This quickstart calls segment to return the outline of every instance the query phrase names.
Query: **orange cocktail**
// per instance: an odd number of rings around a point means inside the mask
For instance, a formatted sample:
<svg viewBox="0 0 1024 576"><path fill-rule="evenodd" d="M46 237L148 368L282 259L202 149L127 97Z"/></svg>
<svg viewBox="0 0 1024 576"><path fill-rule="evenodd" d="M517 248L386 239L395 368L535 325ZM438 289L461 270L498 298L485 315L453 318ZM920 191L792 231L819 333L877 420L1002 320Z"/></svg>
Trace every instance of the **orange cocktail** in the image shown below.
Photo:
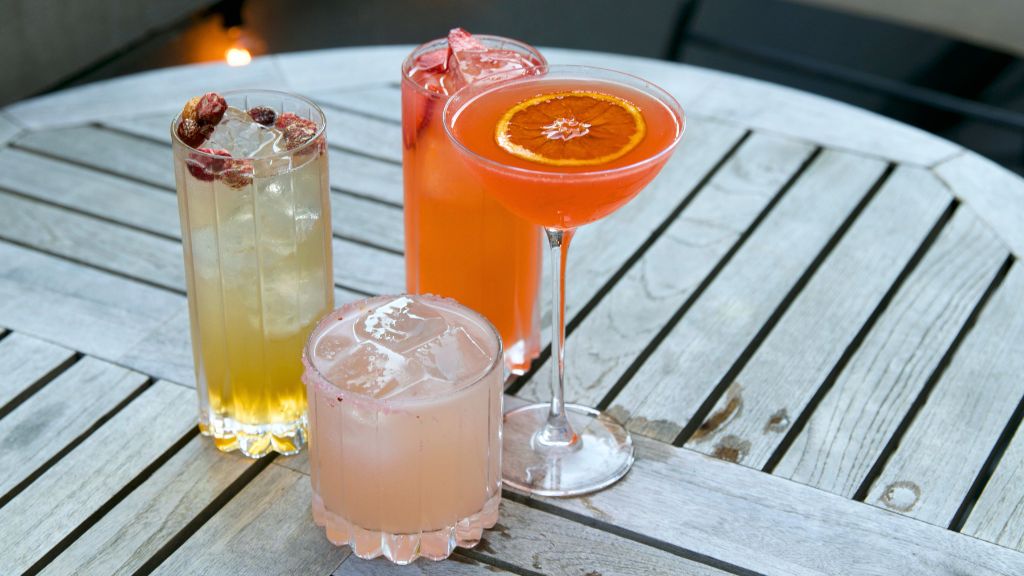
<svg viewBox="0 0 1024 576"><path fill-rule="evenodd" d="M487 191L519 216L544 227L552 253L552 402L521 407L504 414L503 482L541 496L567 496L587 493L612 484L628 472L634 458L630 436L622 425L599 411L564 402L565 284L567 250L576 228L608 215L637 195L664 166L683 133L683 112L671 95L642 79L613 71L579 66L550 66L516 74L509 73L465 87L450 98L443 115L448 137Z"/></svg>
<svg viewBox="0 0 1024 576"><path fill-rule="evenodd" d="M541 234L536 225L509 212L504 206L483 191L478 181L468 171L445 136L441 114L448 95L478 76L545 64L543 58L534 48L512 40L490 36L472 36L457 28L448 38L432 41L414 50L404 63L402 83L405 203L406 285L410 293L430 293L451 297L486 316L497 327L505 344L505 362L512 372L524 373L539 352L539 310L538 301L541 259Z"/></svg>

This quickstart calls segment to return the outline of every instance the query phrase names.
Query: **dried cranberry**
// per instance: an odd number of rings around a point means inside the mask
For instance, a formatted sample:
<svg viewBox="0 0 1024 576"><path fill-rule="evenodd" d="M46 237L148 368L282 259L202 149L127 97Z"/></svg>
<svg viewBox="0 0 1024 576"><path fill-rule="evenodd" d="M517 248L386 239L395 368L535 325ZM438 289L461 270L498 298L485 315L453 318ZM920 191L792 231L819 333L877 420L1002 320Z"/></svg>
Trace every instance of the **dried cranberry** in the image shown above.
<svg viewBox="0 0 1024 576"><path fill-rule="evenodd" d="M182 119L189 119L198 123L197 112L199 103L201 99L199 95L188 100L182 111L181 115Z"/></svg>
<svg viewBox="0 0 1024 576"><path fill-rule="evenodd" d="M203 143L212 131L206 128L202 128L193 120L187 118L178 123L177 134L180 140L190 147L197 148Z"/></svg>
<svg viewBox="0 0 1024 576"><path fill-rule="evenodd" d="M273 125L276 119L276 113L273 109L266 106L255 106L257 107L250 108L248 112L249 116L256 122L267 127Z"/></svg>
<svg viewBox="0 0 1024 576"><path fill-rule="evenodd" d="M231 156L228 151L221 149L199 148L198 150L209 155L191 153L186 161L186 165L190 173L199 180L208 182L213 181L216 175L221 172L230 161ZM210 155L226 158L223 160L209 156Z"/></svg>
<svg viewBox="0 0 1024 576"><path fill-rule="evenodd" d="M224 183L233 188L241 188L250 185L253 179L253 169L252 164L244 160L233 160L228 163L226 168L219 173L219 177Z"/></svg>
<svg viewBox="0 0 1024 576"><path fill-rule="evenodd" d="M283 131L291 124L295 122L309 122L309 121L291 112L285 112L278 117L274 125L278 129Z"/></svg>
<svg viewBox="0 0 1024 576"><path fill-rule="evenodd" d="M215 126L221 121L227 108L226 100L219 94L212 92L202 96L196 108L197 121L202 126Z"/></svg>
<svg viewBox="0 0 1024 576"><path fill-rule="evenodd" d="M291 150L297 148L310 141L316 134L316 125L308 121L300 122L296 121L286 126L283 132L284 141L287 149Z"/></svg>

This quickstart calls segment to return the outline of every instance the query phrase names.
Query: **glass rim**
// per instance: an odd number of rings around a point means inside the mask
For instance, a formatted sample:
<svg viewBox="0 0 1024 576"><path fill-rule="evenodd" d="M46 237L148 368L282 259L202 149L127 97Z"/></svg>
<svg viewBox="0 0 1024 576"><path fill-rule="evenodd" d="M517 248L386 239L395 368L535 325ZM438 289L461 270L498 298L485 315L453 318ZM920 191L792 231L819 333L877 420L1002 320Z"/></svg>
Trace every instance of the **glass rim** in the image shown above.
<svg viewBox="0 0 1024 576"><path fill-rule="evenodd" d="M436 45L439 47L448 45L448 37L440 37L423 43L417 46L406 56L401 65L402 83L407 83L415 89L420 92L436 98L448 98L452 96L428 90L411 79L408 74L415 57L423 53L426 48ZM488 34L474 34L475 39L488 40L510 43L523 48L540 61L537 67L544 67L549 65L546 59L540 51L532 45L523 41L503 36Z"/></svg>
<svg viewBox="0 0 1024 576"><path fill-rule="evenodd" d="M509 72L500 72L480 78L476 83L465 86L449 97L442 112L442 123L448 140L462 153L480 162L497 170L543 179L558 179L571 178L584 179L605 177L634 170L656 162L672 152L681 140L686 128L685 113L682 107L671 93L650 81L629 73L594 66L567 64L553 65L547 64L531 69L542 71L536 75L522 75L508 78ZM479 86L481 91L473 99L491 91L499 89L505 84L541 78L549 72L570 71L581 71L582 79L594 79L585 77L586 72L595 71L620 76L645 85L647 89L632 87L649 93L671 110L678 120L678 131L672 142L658 153L633 163L613 168L567 172L559 172L513 166L484 156L472 150L456 137L452 129L453 120L449 121L450 116L459 114L469 103L464 103L455 111L452 103L460 94ZM506 79L487 82L488 78L502 78Z"/></svg>
<svg viewBox="0 0 1024 576"><path fill-rule="evenodd" d="M455 299L431 294L412 294L405 293L372 296L344 304L325 314L313 329L307 339L302 352L302 362L305 370L311 371L317 385L324 385L340 396L346 399L353 398L359 403L385 407L397 407L423 404L445 399L476 386L487 379L497 369L504 366L503 349L504 345L499 332L493 324L480 313L462 304ZM405 296L423 299L433 302L442 302L457 307L460 312L466 313L479 323L493 338L496 343L496 354L491 363L475 378L452 388L441 395L417 397L391 398L376 398L357 392L341 389L322 373L312 360L314 341L328 325L334 325L333 318L337 313L350 310L364 303L379 300L384 301Z"/></svg>
<svg viewBox="0 0 1024 576"><path fill-rule="evenodd" d="M233 89L218 93L226 99L230 96L253 94L261 94L286 97L300 101L306 104L318 114L322 120L317 131L311 139L295 148L256 158L236 158L240 160L258 160L262 161L282 158L295 155L301 152L318 141L326 133L327 118L324 112L315 102L304 96L294 93L279 90L267 89ZM181 140L177 133L177 129L181 116L181 110L172 119L170 129L173 144L179 145L187 149L193 154L212 159L223 159L223 156L208 153L193 147Z"/></svg>

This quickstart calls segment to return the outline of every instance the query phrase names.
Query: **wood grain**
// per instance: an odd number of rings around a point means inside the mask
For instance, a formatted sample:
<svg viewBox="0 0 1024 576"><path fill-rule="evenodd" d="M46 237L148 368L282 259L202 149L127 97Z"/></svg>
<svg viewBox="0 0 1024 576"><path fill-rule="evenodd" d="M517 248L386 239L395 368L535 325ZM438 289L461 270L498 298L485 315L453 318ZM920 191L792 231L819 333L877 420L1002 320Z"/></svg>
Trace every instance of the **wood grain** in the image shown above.
<svg viewBox="0 0 1024 576"><path fill-rule="evenodd" d="M637 433L672 442L708 395L717 385L806 269L882 173L886 166L881 162L861 156L825 150L810 166L761 223L705 292L659 345L611 405L610 412Z"/></svg>
<svg viewBox="0 0 1024 576"><path fill-rule="evenodd" d="M263 576L307 574L326 574L335 569L349 554L349 549L336 547L328 541L322 529L313 523L310 510L311 489L308 477L278 466L269 466L261 473L154 571L154 575L211 574L259 574Z"/></svg>
<svg viewBox="0 0 1024 576"><path fill-rule="evenodd" d="M568 367L565 395L571 401L592 406L599 403L676 310L684 303L785 183L813 151L809 145L778 137L755 134L739 149L633 267L570 336L566 350ZM534 378L518 393L521 397L545 400L551 392L546 378ZM594 284L591 279L575 280L581 284Z"/></svg>
<svg viewBox="0 0 1024 576"><path fill-rule="evenodd" d="M435 562L423 559L406 566L397 566L382 557L371 560L363 560L351 554L332 574L332 576L387 576L391 575L446 576L489 576L493 574L513 574L499 568L481 563L461 555L457 552L444 562Z"/></svg>
<svg viewBox="0 0 1024 576"><path fill-rule="evenodd" d="M5 144L16 136L22 129L17 125L4 113L0 113L0 146Z"/></svg>
<svg viewBox="0 0 1024 576"><path fill-rule="evenodd" d="M952 199L931 173L925 169L902 167L895 171L801 292L730 387L735 393L720 399L708 418L685 446L710 455L719 455L751 467L762 468L820 385L824 382L846 349L920 246ZM731 412L729 418L719 419L719 414Z"/></svg>
<svg viewBox="0 0 1024 576"><path fill-rule="evenodd" d="M36 201L0 192L0 238L101 269L124 274L171 290L184 291L185 282L181 244L176 241L116 225Z"/></svg>
<svg viewBox="0 0 1024 576"><path fill-rule="evenodd" d="M1024 392L1024 380L1020 376L1024 371L1024 309L1020 304L1024 298L1024 266L1013 266L998 290L987 304L923 406L869 491L865 502L941 526L948 526Z"/></svg>
<svg viewBox="0 0 1024 576"><path fill-rule="evenodd" d="M626 478L611 488L586 497L565 499L544 499L544 503L571 515L573 519L631 531L673 547L708 556L764 576L833 576L837 574L947 576L1024 574L1024 554L962 535L751 469L641 437L634 437L638 459Z"/></svg>
<svg viewBox="0 0 1024 576"><path fill-rule="evenodd" d="M354 153L368 155L383 160L399 164L402 160L402 141L401 126L394 123L355 112L337 108L328 107L323 109L327 119L327 135L329 144L342 148Z"/></svg>
<svg viewBox="0 0 1024 576"><path fill-rule="evenodd" d="M19 333L5 335L0 342L0 407L4 406L26 389L70 359L74 355L72 350Z"/></svg>
<svg viewBox="0 0 1024 576"><path fill-rule="evenodd" d="M1021 214L1024 214L1024 180L992 161L972 152L965 152L937 166L934 172L949 186L953 193L974 209L982 219L989 223L1017 257L1024 257L1024 227L1021 223Z"/></svg>
<svg viewBox="0 0 1024 576"><path fill-rule="evenodd" d="M1024 550L1024 426L1019 427L970 514L961 532L987 541L1018 550Z"/></svg>
<svg viewBox="0 0 1024 576"><path fill-rule="evenodd" d="M195 426L195 393L187 388L163 382L157 382L101 427L0 510L0 523L6 533L19 535L0 549L0 565L11 573L22 573L87 518L185 433Z"/></svg>
<svg viewBox="0 0 1024 576"><path fill-rule="evenodd" d="M116 406L145 382L145 376L93 358L85 357L44 387L0 421L0 442L5 448L0 453L0 494L6 493L29 476L48 460L70 444L72 440L85 431L98 419Z"/></svg>
<svg viewBox="0 0 1024 576"><path fill-rule="evenodd" d="M113 576L129 576L142 566L148 559L241 475L254 462L235 453L225 454L218 451L209 439L197 435L135 490L122 500L43 570L40 574L56 576L71 574L105 574Z"/></svg>
<svg viewBox="0 0 1024 576"><path fill-rule="evenodd" d="M401 92L397 85L385 85L352 89L320 91L312 93L311 97L316 101L334 108L360 113L397 124L401 124ZM400 79L395 78L396 84Z"/></svg>
<svg viewBox="0 0 1024 576"><path fill-rule="evenodd" d="M961 206L912 274L908 278L785 454L772 473L852 498L908 409L923 387L1007 256L1006 248L983 222L967 207Z"/></svg>
<svg viewBox="0 0 1024 576"><path fill-rule="evenodd" d="M0 148L0 188L57 205L170 237L181 237L176 197L167 190L127 180L29 152L10 148Z"/></svg>
<svg viewBox="0 0 1024 576"><path fill-rule="evenodd" d="M405 267L403 258L392 253L334 238L333 248L334 280L339 285L373 294L396 293L405 293Z"/></svg>

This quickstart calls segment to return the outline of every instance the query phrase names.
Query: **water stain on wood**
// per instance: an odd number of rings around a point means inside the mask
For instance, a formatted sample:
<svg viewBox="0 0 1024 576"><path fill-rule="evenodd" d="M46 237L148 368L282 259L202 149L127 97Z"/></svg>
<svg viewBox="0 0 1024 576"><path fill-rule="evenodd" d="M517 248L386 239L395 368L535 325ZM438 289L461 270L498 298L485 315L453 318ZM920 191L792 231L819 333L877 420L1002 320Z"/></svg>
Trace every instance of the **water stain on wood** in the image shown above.
<svg viewBox="0 0 1024 576"><path fill-rule="evenodd" d="M722 437L715 446L711 455L722 460L738 463L749 453L751 446L750 442L732 434Z"/></svg>
<svg viewBox="0 0 1024 576"><path fill-rule="evenodd" d="M584 574L584 576L604 576L600 572L596 570L592 570Z"/></svg>
<svg viewBox="0 0 1024 576"><path fill-rule="evenodd" d="M704 440L713 433L725 424L734 416L740 413L743 404L742 395L742 386L737 382L733 382L726 391L726 402L725 406L709 415L693 434L690 440L698 442Z"/></svg>
<svg viewBox="0 0 1024 576"><path fill-rule="evenodd" d="M770 416L764 427L764 433L774 432L775 433L784 433L789 427L791 422L786 409L785 408L781 408Z"/></svg>
<svg viewBox="0 0 1024 576"><path fill-rule="evenodd" d="M888 508L897 512L906 513L913 509L921 497L921 488L916 484L909 481L896 481L888 485L879 500Z"/></svg>
<svg viewBox="0 0 1024 576"><path fill-rule="evenodd" d="M542 571L543 567L540 561L540 552L532 554L532 566L535 570Z"/></svg>
<svg viewBox="0 0 1024 576"><path fill-rule="evenodd" d="M584 496L580 498L580 503L595 516L602 520L610 522L612 520L611 516L593 504L589 496Z"/></svg>

